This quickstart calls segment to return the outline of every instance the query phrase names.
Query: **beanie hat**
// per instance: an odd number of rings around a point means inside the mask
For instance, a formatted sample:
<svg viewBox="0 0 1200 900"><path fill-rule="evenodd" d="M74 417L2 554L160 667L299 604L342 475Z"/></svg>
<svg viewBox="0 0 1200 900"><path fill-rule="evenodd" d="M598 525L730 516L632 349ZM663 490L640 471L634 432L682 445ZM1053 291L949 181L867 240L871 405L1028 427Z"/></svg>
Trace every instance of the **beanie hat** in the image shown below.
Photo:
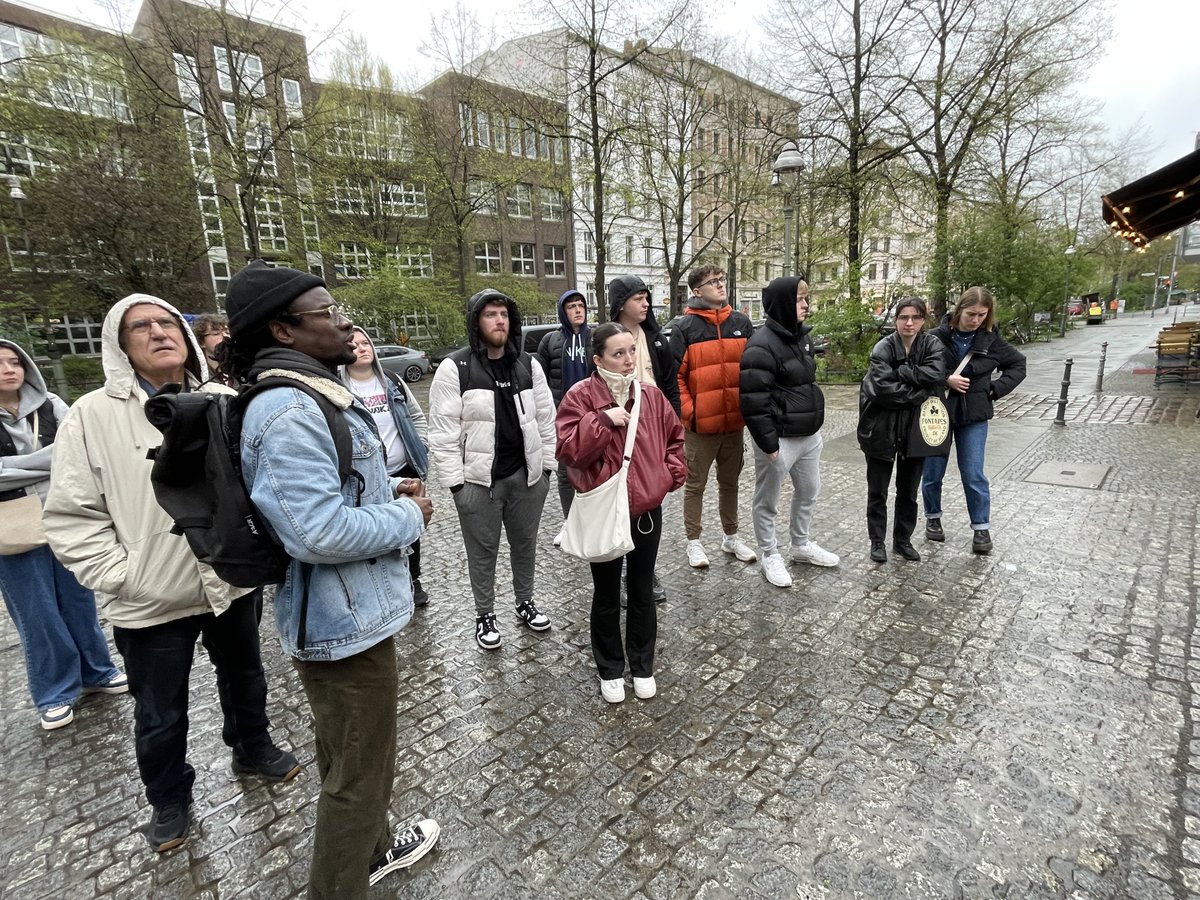
<svg viewBox="0 0 1200 900"><path fill-rule="evenodd" d="M272 267L261 259L255 259L233 277L228 286L225 305L229 320L230 337L235 340L262 328L285 311L295 298L314 287L325 287L324 280L310 273L286 267Z"/></svg>

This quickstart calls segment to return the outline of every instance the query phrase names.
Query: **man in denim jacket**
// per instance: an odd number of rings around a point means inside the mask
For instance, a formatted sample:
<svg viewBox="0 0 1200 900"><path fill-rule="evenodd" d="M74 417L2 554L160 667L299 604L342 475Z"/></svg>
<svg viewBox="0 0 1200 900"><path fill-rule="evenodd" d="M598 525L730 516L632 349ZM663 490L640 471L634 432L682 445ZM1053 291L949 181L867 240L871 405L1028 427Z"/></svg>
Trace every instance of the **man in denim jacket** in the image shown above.
<svg viewBox="0 0 1200 900"><path fill-rule="evenodd" d="M353 474L339 484L337 449L328 423L316 400L300 388L279 387L257 394L245 411L241 440L243 479L256 507L293 560L274 601L281 643L291 657L311 706L321 785L309 886L309 898L366 898L368 886L395 869L408 867L432 848L440 829L429 819L393 834L387 822L395 765L398 681L394 636L412 616L413 602L407 559L409 546L420 537L433 511L420 480L390 479L372 417L337 378L336 366L354 361L351 326L317 276L255 260L232 279L226 296L231 328L224 366L243 383L279 375L300 382L340 408L351 438Z"/></svg>

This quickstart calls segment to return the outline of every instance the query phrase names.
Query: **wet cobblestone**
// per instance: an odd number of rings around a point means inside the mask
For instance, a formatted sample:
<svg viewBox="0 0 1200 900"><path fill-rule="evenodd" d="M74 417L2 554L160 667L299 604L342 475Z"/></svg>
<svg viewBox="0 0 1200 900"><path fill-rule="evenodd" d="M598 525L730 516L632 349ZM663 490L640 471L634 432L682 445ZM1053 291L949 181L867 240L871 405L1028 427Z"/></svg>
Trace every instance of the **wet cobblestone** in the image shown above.
<svg viewBox="0 0 1200 900"><path fill-rule="evenodd" d="M996 551L974 557L960 494L947 481L946 544L918 543L924 562L871 565L866 558L863 467L852 446L854 390L832 389L814 538L843 558L834 570L794 566L795 587L782 592L717 549L715 503L705 513L713 566L701 573L686 566L678 501L669 506L659 572L671 597L659 607L658 698L610 707L599 698L588 642L589 570L549 547L560 518L551 506L543 523L537 599L555 623L544 635L521 630L510 607L498 602L504 647L490 655L474 647L470 594L449 495L434 488L437 517L423 545L432 602L400 636L400 753L393 810L399 820L429 814L443 825L440 847L418 866L382 881L372 896L414 898L990 898L1200 898L1200 743L1196 645L1198 395L1181 395L1177 413L1159 416L1176 398L1105 395L1063 429L1046 426L992 478ZM274 786L231 777L210 666L199 652L193 675L189 758L197 770L195 826L184 848L156 857L139 834L148 817L132 754L132 702L126 697L87 697L70 728L41 733L27 697L20 653L7 618L0 626L0 792L0 896L7 898L292 898L304 893L318 786L303 691L279 649L269 614L262 628L274 731L306 764L298 781ZM1101 462L1113 468L1099 491L1047 486L1023 480L1040 462L1053 459ZM1019 394L1007 399L994 428L1031 427L1039 401ZM742 515L747 533L752 465L743 476Z"/></svg>

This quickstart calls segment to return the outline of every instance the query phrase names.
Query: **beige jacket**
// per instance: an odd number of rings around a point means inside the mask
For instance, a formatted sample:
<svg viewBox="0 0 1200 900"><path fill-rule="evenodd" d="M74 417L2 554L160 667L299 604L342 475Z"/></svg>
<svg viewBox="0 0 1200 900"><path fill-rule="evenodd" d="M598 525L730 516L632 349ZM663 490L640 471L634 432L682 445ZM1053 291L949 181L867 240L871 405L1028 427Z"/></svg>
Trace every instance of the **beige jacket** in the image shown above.
<svg viewBox="0 0 1200 900"><path fill-rule="evenodd" d="M156 502L150 480L151 464L146 451L161 444L161 433L147 421L142 407L147 398L117 337L124 311L138 303L154 303L178 317L178 311L168 303L148 295L134 294L115 304L106 317L102 331L102 356L106 385L78 399L59 428L43 522L54 554L85 586L98 592L107 618L117 627L140 628L199 614L224 611L234 599L248 591L227 585L194 557L184 537L171 533L173 522ZM196 386L208 376L203 354L186 322L183 329L190 346L187 364L189 383ZM228 393L223 386L208 384L201 389Z"/></svg>

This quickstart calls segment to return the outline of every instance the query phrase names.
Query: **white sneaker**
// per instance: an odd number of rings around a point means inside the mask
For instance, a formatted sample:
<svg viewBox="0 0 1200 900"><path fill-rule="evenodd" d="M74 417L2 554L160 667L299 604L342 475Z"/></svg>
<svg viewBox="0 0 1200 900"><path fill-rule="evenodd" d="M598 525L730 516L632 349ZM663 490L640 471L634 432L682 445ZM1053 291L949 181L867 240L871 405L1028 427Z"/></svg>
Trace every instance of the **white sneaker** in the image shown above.
<svg viewBox="0 0 1200 900"><path fill-rule="evenodd" d="M624 701L625 697L625 689L623 678L610 680L600 679L601 692L603 699L609 703L619 703Z"/></svg>
<svg viewBox="0 0 1200 900"><path fill-rule="evenodd" d="M725 552L735 556L739 561L746 562L755 562L758 558L756 552L736 534L725 536L722 543L722 550Z"/></svg>
<svg viewBox="0 0 1200 900"><path fill-rule="evenodd" d="M687 541L687 553L689 565L694 568L707 568L709 565L709 560L703 547L700 541L697 539Z"/></svg>
<svg viewBox="0 0 1200 900"><path fill-rule="evenodd" d="M769 583L777 587L784 588L790 587L793 581L782 556L778 553L772 553L765 556L760 563L761 570L763 575Z"/></svg>
<svg viewBox="0 0 1200 900"><path fill-rule="evenodd" d="M553 546L557 548L561 546L565 536L565 530L566 526L565 522L556 535L553 540Z"/></svg>
<svg viewBox="0 0 1200 900"><path fill-rule="evenodd" d="M810 539L806 544L792 547L792 561L801 562L823 567L829 567L838 566L840 559L838 555L824 549Z"/></svg>
<svg viewBox="0 0 1200 900"><path fill-rule="evenodd" d="M640 699L648 699L653 698L656 694L656 684L654 676L644 678L638 677L633 677L633 684L635 696Z"/></svg>

